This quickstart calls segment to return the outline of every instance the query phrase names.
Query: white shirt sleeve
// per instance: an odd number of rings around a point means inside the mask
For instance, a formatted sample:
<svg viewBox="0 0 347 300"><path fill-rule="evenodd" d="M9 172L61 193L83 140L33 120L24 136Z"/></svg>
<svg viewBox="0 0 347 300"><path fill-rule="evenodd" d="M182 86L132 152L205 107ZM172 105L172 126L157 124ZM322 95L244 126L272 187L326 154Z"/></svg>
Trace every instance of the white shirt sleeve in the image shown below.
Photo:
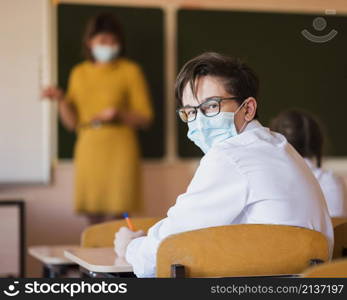
<svg viewBox="0 0 347 300"><path fill-rule="evenodd" d="M167 217L160 221L150 228L146 237L141 237L133 240L129 243L126 254L127 261L133 266L134 272L138 277L155 277L156 255L158 247L161 241L171 234L202 228L232 224L234 219L240 214L246 205L249 191L248 183L246 177L240 173L235 163L226 159L226 155L212 148L202 160L186 192L178 197L175 205L170 208L167 214Z"/></svg>

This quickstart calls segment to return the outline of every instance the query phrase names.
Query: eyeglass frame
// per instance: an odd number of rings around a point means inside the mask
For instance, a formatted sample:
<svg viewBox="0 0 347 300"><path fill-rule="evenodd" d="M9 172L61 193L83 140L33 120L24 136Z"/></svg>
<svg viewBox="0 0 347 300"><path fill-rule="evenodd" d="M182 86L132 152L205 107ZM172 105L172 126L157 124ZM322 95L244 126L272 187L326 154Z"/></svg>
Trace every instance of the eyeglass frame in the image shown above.
<svg viewBox="0 0 347 300"><path fill-rule="evenodd" d="M183 123L188 123L196 120L198 108L202 114L207 117L214 117L218 115L221 111L221 107L220 103L225 100L240 100L240 97L216 97L214 96L207 98L205 101L196 106L186 105L188 106L181 106L176 109L176 112ZM203 105L212 100L216 101L218 104L218 113L212 116L205 115L205 113L199 108ZM195 118L192 120L188 121L188 119L186 122L180 117L179 110L183 108L193 108L195 111Z"/></svg>

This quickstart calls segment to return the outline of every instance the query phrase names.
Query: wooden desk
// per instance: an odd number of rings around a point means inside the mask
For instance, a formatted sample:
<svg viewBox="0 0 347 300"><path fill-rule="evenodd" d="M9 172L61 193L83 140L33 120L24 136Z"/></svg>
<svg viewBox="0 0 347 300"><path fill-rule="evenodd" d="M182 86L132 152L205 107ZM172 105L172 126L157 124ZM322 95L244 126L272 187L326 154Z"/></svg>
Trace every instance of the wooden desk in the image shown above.
<svg viewBox="0 0 347 300"><path fill-rule="evenodd" d="M60 245L58 246L35 246L29 247L28 251L30 255L34 257L38 260L43 264L43 270L42 275L43 277L54 278L58 277L64 273L71 268L76 268L77 264L72 261L66 257L65 258L64 251L70 249L71 250L80 246L74 245Z"/></svg>
<svg viewBox="0 0 347 300"><path fill-rule="evenodd" d="M66 258L70 259L70 260L79 265L82 272L89 277L133 277L133 270L131 265L123 258L118 257L115 253L113 248L89 248L79 247L77 248L69 249L64 252Z"/></svg>

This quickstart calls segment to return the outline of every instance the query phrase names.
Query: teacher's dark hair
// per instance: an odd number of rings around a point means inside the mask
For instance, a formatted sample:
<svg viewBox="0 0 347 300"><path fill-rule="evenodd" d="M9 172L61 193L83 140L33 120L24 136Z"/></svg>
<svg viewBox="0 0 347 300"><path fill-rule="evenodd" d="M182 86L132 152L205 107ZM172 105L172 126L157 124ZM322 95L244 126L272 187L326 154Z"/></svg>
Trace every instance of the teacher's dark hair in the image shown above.
<svg viewBox="0 0 347 300"><path fill-rule="evenodd" d="M87 24L83 39L83 52L86 59L92 60L94 59L88 46L88 41L96 35L102 33L106 33L114 35L119 41L121 47L120 51L119 56L123 56L125 53L125 38L122 26L116 17L116 16L110 13L100 13L89 20Z"/></svg>
<svg viewBox="0 0 347 300"><path fill-rule="evenodd" d="M291 109L281 113L271 121L270 128L274 131L278 132L284 135L292 146L305 158L315 158L316 160L317 167L321 167L324 137L319 121L312 115L301 110Z"/></svg>
<svg viewBox="0 0 347 300"><path fill-rule="evenodd" d="M253 70L239 59L213 52L206 52L188 61L182 68L177 77L175 87L175 95L178 105L183 105L182 101L183 91L188 83L189 84L195 98L197 93L195 86L198 78L208 75L218 77L222 80L223 85L226 92L238 98L238 103L241 104L246 98L251 97L257 99L259 91L259 81L257 76ZM259 118L257 112L255 118Z"/></svg>

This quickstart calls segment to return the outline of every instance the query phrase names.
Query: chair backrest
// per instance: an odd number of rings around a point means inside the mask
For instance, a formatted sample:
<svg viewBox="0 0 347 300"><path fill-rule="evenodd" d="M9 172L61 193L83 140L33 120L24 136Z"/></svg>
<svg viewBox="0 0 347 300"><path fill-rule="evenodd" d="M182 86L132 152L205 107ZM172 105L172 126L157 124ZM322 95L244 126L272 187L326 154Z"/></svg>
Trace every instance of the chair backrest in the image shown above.
<svg viewBox="0 0 347 300"><path fill-rule="evenodd" d="M311 260L318 260L327 261L329 257L329 251L328 242L324 235L319 232L299 227L279 225L247 224L233 225L213 227L185 232L169 236L160 244L157 255L157 277L170 277L172 265L183 265L185 270L185 277L214 277L249 276L267 276L289 274L299 274L310 265Z"/></svg>
<svg viewBox="0 0 347 300"><path fill-rule="evenodd" d="M115 234L119 229L119 228L123 226L127 227L126 221L122 219L114 221L106 222L90 226L83 231L81 238L81 247L113 247L113 243ZM132 218L131 220L136 230L142 230L146 232L149 231L147 230L162 218Z"/></svg>
<svg viewBox="0 0 347 300"><path fill-rule="evenodd" d="M346 278L347 276L347 259L337 259L339 260L334 260L326 263L311 267L304 271L304 272L301 277L316 278L322 278L320 277L329 278Z"/></svg>
<svg viewBox="0 0 347 300"><path fill-rule="evenodd" d="M345 219L345 222L340 222L338 225L334 226L334 244L333 257L334 259L343 257L347 256L347 219Z"/></svg>
<svg viewBox="0 0 347 300"><path fill-rule="evenodd" d="M331 217L332 223L334 228L339 225L343 223L347 223L347 218L337 217L333 217L332 219Z"/></svg>

